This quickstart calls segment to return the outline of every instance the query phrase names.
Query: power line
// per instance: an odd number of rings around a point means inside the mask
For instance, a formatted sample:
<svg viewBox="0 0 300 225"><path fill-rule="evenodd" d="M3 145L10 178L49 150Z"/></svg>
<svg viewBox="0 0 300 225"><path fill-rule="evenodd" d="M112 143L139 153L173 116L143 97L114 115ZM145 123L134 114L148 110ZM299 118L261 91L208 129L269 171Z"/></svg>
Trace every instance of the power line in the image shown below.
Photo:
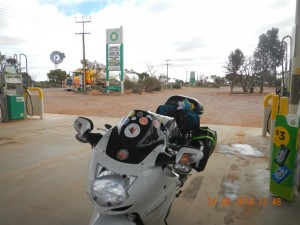
<svg viewBox="0 0 300 225"><path fill-rule="evenodd" d="M24 11L7 6L0 4L0 15L6 17L7 17L24 21L24 18L28 20L36 20L37 16L32 14L25 11Z"/></svg>
<svg viewBox="0 0 300 225"><path fill-rule="evenodd" d="M86 68L85 51L85 34L90 34L90 32L85 32L84 27L85 23L91 22L91 17L89 17L89 20L84 20L84 18L83 16L81 21L77 21L75 16L76 23L82 23L82 28L83 28L82 32L78 33L74 33L77 35L77 34L81 34L82 36L83 53L83 81L82 79L83 83L83 90L85 93L86 87L85 79L86 73Z"/></svg>
<svg viewBox="0 0 300 225"><path fill-rule="evenodd" d="M168 69L169 65L172 65L168 63L170 62L168 61L172 61L169 59L165 60L167 63L165 64L163 64L167 66L167 84L168 82Z"/></svg>

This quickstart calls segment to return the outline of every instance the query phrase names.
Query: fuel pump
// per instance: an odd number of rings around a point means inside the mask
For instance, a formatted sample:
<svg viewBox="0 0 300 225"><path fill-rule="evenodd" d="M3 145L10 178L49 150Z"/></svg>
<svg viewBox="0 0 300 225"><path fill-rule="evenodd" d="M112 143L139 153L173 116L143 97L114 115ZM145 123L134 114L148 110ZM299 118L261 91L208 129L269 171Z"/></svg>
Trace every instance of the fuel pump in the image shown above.
<svg viewBox="0 0 300 225"><path fill-rule="evenodd" d="M16 66L3 63L1 53L0 54L0 65L1 63L0 80L0 121L6 121L20 119L24 119L24 102L22 82L22 75L18 73L18 70ZM14 87L14 89L8 89L8 85Z"/></svg>

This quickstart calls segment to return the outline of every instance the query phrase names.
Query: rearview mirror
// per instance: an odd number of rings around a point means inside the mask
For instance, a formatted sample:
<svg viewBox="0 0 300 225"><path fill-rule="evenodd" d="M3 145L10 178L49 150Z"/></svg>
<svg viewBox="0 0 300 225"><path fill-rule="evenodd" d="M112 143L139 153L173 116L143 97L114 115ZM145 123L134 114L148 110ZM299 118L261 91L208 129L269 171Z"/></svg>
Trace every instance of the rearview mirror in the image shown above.
<svg viewBox="0 0 300 225"><path fill-rule="evenodd" d="M84 139L84 135L88 132L92 131L94 127L93 124L93 123L90 119L83 117L77 117L75 121L74 122L73 126L76 131L79 134L75 135L80 139Z"/></svg>

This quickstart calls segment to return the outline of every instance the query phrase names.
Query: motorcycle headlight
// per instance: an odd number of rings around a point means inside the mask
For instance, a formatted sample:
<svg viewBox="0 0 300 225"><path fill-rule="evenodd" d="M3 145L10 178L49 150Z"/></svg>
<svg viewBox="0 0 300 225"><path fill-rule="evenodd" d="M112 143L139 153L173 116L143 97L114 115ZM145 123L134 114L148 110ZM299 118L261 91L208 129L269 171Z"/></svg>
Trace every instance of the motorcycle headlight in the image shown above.
<svg viewBox="0 0 300 225"><path fill-rule="evenodd" d="M125 202L128 197L127 191L128 189L134 181L135 177L131 176L115 174L111 172L104 169L98 164L96 168L95 175L96 179L92 182L90 192L91 197L99 206L104 207L110 207L117 206Z"/></svg>

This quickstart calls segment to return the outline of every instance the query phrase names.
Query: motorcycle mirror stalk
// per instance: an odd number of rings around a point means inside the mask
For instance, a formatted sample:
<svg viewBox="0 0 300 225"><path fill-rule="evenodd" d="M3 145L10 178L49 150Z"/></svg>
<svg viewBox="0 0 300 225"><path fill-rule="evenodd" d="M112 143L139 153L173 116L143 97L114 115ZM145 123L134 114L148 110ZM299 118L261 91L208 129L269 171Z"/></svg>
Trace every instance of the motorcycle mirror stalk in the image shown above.
<svg viewBox="0 0 300 225"><path fill-rule="evenodd" d="M82 143L88 143L88 141L84 138L78 134L75 135L76 140Z"/></svg>

